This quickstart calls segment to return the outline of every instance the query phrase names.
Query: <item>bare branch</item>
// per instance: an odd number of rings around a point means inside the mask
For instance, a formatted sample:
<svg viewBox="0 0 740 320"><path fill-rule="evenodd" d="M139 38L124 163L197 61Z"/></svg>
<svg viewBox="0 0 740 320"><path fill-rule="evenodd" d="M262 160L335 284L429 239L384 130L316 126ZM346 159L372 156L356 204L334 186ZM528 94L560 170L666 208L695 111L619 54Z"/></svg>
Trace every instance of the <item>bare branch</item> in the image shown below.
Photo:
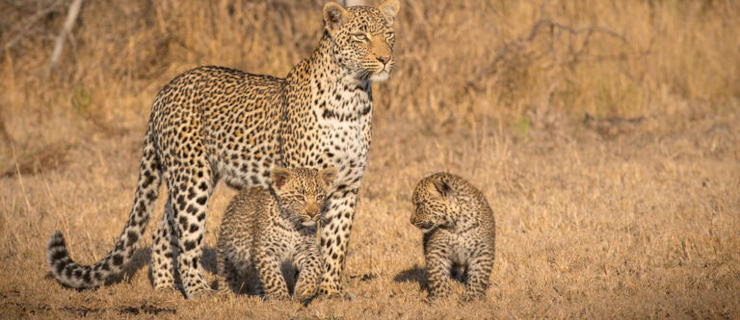
<svg viewBox="0 0 740 320"><path fill-rule="evenodd" d="M68 14L62 29L59 35L57 36L56 41L49 64L44 72L43 78L46 78L50 70L57 64L63 50L64 42L67 35L70 34L75 21L76 21L78 15L82 4L82 0L74 0L70 6Z"/></svg>
<svg viewBox="0 0 740 320"><path fill-rule="evenodd" d="M504 43L490 62L471 77L461 87L459 92L467 92L475 89L481 78L492 73L497 66L502 63L506 63L506 59L512 54L518 54L522 52L540 35L542 30L549 30L553 33L555 29L562 30L573 35L585 34L584 49L576 51L571 50L573 57L572 62L576 62L580 60L580 55L590 41L591 35L597 32L606 34L620 40L625 44L629 45L629 41L621 34L602 26L589 26L577 29L570 26L554 22L549 19L541 18L533 23L530 29L522 33L512 41ZM538 59L545 55L543 51L533 58ZM546 5L546 1L542 2L541 12L544 12ZM567 44L572 47L572 43Z"/></svg>
<svg viewBox="0 0 740 320"><path fill-rule="evenodd" d="M19 28L18 34L12 39L5 44L1 50L0 48L0 54L7 50L19 42L23 37L39 19L45 16L49 13L55 10L61 4L62 0L59 0L50 6L38 12L29 18L27 20L23 27Z"/></svg>

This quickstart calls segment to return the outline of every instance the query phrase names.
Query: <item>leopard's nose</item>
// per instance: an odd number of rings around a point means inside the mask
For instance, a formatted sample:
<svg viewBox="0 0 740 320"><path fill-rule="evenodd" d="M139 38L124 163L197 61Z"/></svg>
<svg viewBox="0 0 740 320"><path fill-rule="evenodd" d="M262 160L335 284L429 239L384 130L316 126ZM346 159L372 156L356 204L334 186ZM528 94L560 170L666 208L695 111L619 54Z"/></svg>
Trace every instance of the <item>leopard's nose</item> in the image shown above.
<svg viewBox="0 0 740 320"><path fill-rule="evenodd" d="M319 214L320 214L320 210L319 206L315 203L310 203L306 208L306 213L313 218Z"/></svg>
<svg viewBox="0 0 740 320"><path fill-rule="evenodd" d="M386 64L391 60L391 57L389 56L385 56L383 57L377 57L377 61L378 60L385 65Z"/></svg>

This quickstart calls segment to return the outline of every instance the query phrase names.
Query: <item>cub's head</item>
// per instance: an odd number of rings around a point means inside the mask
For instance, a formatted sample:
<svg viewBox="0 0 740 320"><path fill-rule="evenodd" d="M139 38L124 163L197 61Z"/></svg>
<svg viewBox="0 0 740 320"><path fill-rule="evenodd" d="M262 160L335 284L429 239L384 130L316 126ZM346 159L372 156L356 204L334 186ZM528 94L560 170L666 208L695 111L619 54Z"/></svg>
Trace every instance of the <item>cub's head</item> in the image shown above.
<svg viewBox="0 0 740 320"><path fill-rule="evenodd" d="M412 197L413 211L410 220L411 223L425 233L433 230L439 227L453 227L458 214L456 209L457 205L455 198L456 192L451 186L447 177L442 174L435 174L421 180L416 187Z"/></svg>
<svg viewBox="0 0 740 320"><path fill-rule="evenodd" d="M331 49L337 63L348 70L362 80L383 81L387 79L392 71L394 66L393 49L395 41L395 36L392 25L399 8L398 0L388 0L378 7L359 6L344 8L339 4L331 2L327 3L324 8L324 15L325 31L332 43Z"/></svg>
<svg viewBox="0 0 740 320"><path fill-rule="evenodd" d="M321 215L328 191L331 187L337 175L337 170L332 167L327 168L320 171L314 169L302 168L288 169L281 167L276 167L271 171L272 187L278 199L281 211L288 216L286 217L298 225L311 226L315 225Z"/></svg>

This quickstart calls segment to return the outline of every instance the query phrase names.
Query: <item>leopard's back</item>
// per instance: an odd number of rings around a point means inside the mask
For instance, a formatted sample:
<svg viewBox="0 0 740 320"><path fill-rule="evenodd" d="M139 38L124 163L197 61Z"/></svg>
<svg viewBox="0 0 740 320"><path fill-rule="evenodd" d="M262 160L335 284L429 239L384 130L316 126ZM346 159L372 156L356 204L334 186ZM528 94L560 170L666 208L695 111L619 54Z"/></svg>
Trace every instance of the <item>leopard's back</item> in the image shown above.
<svg viewBox="0 0 740 320"><path fill-rule="evenodd" d="M254 186L266 187L269 170L278 160L279 146L277 141L281 111L284 98L284 79L270 76L252 74L233 69L213 66L206 66L193 69L180 75L163 88L155 99L150 120L158 147L166 163L172 163L184 158L187 151L196 150L203 155L207 163L195 164L199 169L212 165L211 172L219 172L219 177L229 185L241 189Z"/></svg>

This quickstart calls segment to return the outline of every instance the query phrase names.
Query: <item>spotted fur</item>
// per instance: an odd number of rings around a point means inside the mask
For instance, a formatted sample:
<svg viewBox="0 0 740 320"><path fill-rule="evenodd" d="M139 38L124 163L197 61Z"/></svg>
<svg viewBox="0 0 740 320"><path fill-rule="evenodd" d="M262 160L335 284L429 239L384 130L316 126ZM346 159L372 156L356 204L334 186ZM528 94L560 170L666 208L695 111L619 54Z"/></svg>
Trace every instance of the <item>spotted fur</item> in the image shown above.
<svg viewBox="0 0 740 320"><path fill-rule="evenodd" d="M489 284L495 250L495 223L493 214L483 194L467 181L457 176L446 173L436 173L423 179L417 184L412 199L414 211L409 221L423 232L423 244L428 278L429 300L447 297L450 293L449 279L453 270L464 267L465 289L462 299L466 301L484 299Z"/></svg>
<svg viewBox="0 0 740 320"><path fill-rule="evenodd" d="M294 292L296 300L305 302L317 294L323 270L323 260L320 255L317 237L317 226L327 193L333 183L337 172L332 166L319 172L314 169L301 168L289 170L277 166L272 172L273 186L268 190L256 187L241 191L230 203L224 216L217 245L218 259L219 288L227 292L229 288L237 291L246 285L245 290L265 294L270 299L285 299L289 297L286 282L281 273L281 266L285 263L289 263L299 272ZM247 278L246 283L239 283L238 278Z"/></svg>
<svg viewBox="0 0 740 320"><path fill-rule="evenodd" d="M251 74L220 67L200 67L180 75L162 89L155 99L145 137L138 184L133 206L125 227L113 250L93 266L81 266L69 258L61 233L52 234L47 250L47 259L55 277L61 282L75 288L97 287L119 272L133 254L144 232L158 196L159 185L165 180L169 192L163 218L153 235L152 268L154 288L174 288L174 267L178 268L185 295L188 299L209 290L200 268L201 246L205 230L206 213L213 188L220 178L234 188L267 187L270 181L270 170L276 165L322 169L331 166L338 169L336 182L329 194L321 228L321 252L326 263L319 292L332 295L342 292L341 279L361 179L367 164L367 154L371 142L372 82L385 80L393 70L394 62L392 54L395 39L392 24L399 7L398 0L388 0L377 8L363 6L344 8L333 2L324 6L325 28L317 48L310 57L300 62L283 78Z"/></svg>

